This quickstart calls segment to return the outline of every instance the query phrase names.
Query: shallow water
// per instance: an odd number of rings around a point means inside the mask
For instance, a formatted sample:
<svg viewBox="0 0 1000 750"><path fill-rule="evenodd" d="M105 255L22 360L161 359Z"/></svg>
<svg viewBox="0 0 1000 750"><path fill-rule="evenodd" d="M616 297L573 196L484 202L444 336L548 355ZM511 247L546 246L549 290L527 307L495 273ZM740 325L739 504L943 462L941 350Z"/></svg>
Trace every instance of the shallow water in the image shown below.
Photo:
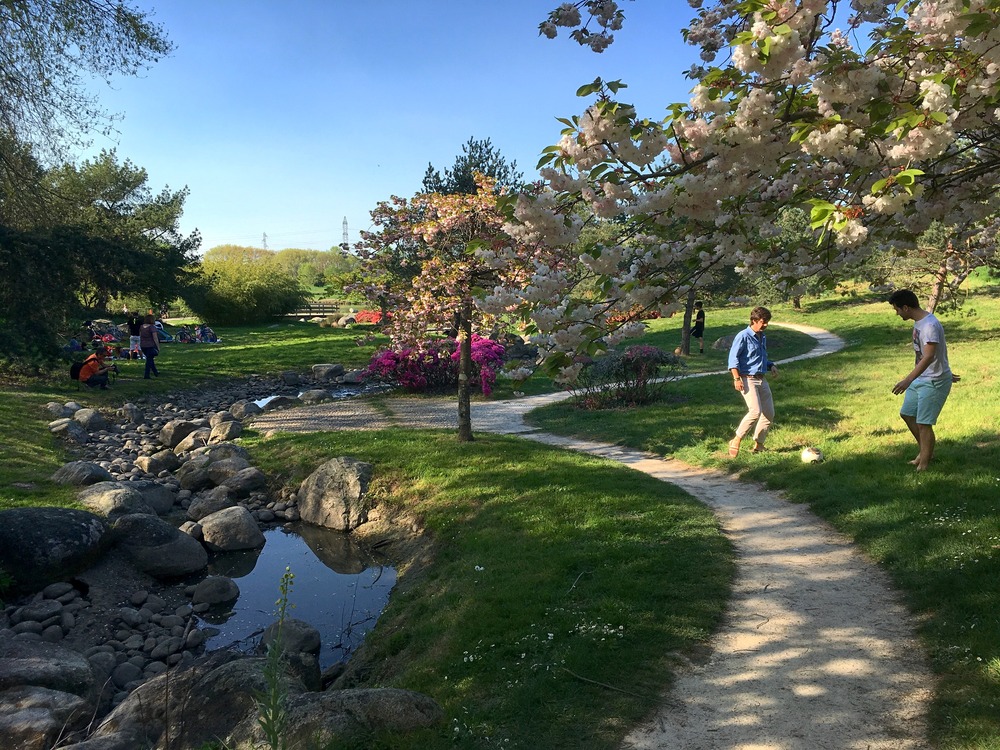
<svg viewBox="0 0 1000 750"><path fill-rule="evenodd" d="M247 652L259 642L262 631L275 620L276 603L280 596L280 582L287 565L294 575L286 616L308 622L319 630L321 637L320 666L324 668L347 660L372 628L386 604L396 580L396 569L381 564L361 548L346 534L306 524L290 524L264 531L266 542L261 550L216 555L209 565L209 573L232 577L241 591L238 600L229 607L205 613L206 632L213 633L206 641L206 649L211 650L232 646Z"/></svg>
<svg viewBox="0 0 1000 750"><path fill-rule="evenodd" d="M325 389L329 391L332 400L340 400L373 393L377 392L385 388L382 384L374 383L372 384L344 385L339 385ZM252 402L262 409L265 405L281 395L289 395L287 394L273 394ZM296 395L300 397L306 391L299 391Z"/></svg>

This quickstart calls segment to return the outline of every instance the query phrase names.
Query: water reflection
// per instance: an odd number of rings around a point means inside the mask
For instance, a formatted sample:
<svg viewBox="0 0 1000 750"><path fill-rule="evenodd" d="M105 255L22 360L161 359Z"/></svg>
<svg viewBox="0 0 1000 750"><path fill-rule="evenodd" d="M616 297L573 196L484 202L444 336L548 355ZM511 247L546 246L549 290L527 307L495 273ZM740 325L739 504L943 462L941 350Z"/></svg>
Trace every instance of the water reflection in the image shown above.
<svg viewBox="0 0 1000 750"><path fill-rule="evenodd" d="M235 645L243 649L251 647L265 627L273 621L280 581L286 567L290 567L295 577L290 599L289 616L309 623L320 631L322 644L319 659L322 668L346 660L361 643L385 606L396 579L395 569L381 565L345 534L305 524L289 525L264 531L266 542L262 549L216 555L209 565L209 573L232 577L240 588L240 598L231 606L205 615L204 619L214 627L206 643L209 650Z"/></svg>

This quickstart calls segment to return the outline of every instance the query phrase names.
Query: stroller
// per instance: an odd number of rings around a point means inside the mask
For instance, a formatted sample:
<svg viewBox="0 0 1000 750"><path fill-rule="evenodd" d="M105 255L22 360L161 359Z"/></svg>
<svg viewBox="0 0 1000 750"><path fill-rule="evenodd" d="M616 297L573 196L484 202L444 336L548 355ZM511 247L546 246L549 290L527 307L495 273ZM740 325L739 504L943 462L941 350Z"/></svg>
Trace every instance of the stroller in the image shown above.
<svg viewBox="0 0 1000 750"><path fill-rule="evenodd" d="M162 342L172 342L175 340L174 336L167 332L164 327L162 320L157 319L154 324L157 330L158 339Z"/></svg>

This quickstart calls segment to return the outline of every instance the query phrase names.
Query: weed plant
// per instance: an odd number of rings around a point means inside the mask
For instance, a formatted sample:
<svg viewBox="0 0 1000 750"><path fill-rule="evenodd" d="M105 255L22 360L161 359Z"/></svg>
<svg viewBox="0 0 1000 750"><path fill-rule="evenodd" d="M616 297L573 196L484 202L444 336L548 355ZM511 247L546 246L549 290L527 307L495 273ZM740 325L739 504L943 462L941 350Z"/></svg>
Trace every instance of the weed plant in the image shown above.
<svg viewBox="0 0 1000 750"><path fill-rule="evenodd" d="M556 404L529 415L529 421L544 430L626 445L730 471L784 492L789 501L807 503L889 571L915 614L931 664L939 676L931 718L934 738L944 749L1000 748L1000 505L1000 443L997 432L1000 398L998 385L996 321L1000 316L998 287L980 286L960 312L942 316L952 369L961 375L935 428L939 442L930 470L918 474L907 462L916 456L916 444L897 414L901 401L890 388L912 369L911 324L900 321L885 300L868 297L820 299L797 311L775 306L775 329L783 321L798 321L834 331L847 341L846 349L831 356L787 364L771 383L778 415L764 454L728 458L725 447L745 409L727 374L681 381L672 387L676 400L609 416ZM827 458L823 464L803 465L798 456L804 446L818 446Z"/></svg>
<svg viewBox="0 0 1000 750"><path fill-rule="evenodd" d="M276 602L276 627L273 637L267 646L263 674L266 687L262 694L255 697L258 713L258 723L271 750L286 750L285 734L288 726L287 705L287 692L283 680L285 672L283 629L289 606L289 599L294 580L290 567L286 567L279 584L280 597Z"/></svg>

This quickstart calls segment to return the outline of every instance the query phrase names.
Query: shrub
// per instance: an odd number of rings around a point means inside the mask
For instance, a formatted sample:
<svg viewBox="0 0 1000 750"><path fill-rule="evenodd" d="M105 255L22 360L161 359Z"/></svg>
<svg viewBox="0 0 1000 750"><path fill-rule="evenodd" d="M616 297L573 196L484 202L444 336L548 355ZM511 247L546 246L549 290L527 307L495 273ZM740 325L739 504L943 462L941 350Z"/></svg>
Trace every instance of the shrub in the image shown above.
<svg viewBox="0 0 1000 750"><path fill-rule="evenodd" d="M223 325L234 325L266 321L276 316L285 315L297 309L305 299L305 294L297 279L290 277L273 258L252 261L207 260L202 263L202 276L198 283L200 294L189 294L187 301L198 316Z"/></svg>
<svg viewBox="0 0 1000 750"><path fill-rule="evenodd" d="M647 404L660 398L665 383L676 377L685 366L680 358L657 347L648 345L635 345L622 350L613 350L587 364L583 369L573 391L575 402L583 408L597 409Z"/></svg>
<svg viewBox="0 0 1000 750"><path fill-rule="evenodd" d="M375 310L360 310L354 315L355 319L358 324L377 324L381 322L382 318L382 312Z"/></svg>
<svg viewBox="0 0 1000 750"><path fill-rule="evenodd" d="M396 384L411 392L452 390L458 383L459 348L454 338L425 341L418 347L381 350L374 355L366 370L366 376L382 382ZM496 380L497 374L503 362L504 347L495 341L474 335L472 341L473 379L478 380L483 393L489 395Z"/></svg>

